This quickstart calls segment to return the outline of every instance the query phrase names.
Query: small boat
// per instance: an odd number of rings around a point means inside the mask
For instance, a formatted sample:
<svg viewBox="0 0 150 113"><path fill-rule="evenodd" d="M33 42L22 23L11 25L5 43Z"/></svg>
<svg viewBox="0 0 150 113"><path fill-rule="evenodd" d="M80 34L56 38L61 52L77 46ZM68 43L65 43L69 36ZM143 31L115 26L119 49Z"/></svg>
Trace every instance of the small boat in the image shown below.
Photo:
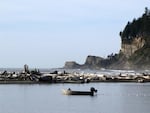
<svg viewBox="0 0 150 113"><path fill-rule="evenodd" d="M94 93L98 92L97 91L93 86L92 88L91 86L90 91L72 91L70 88L66 90L63 90L63 94L66 95L87 95L94 96Z"/></svg>

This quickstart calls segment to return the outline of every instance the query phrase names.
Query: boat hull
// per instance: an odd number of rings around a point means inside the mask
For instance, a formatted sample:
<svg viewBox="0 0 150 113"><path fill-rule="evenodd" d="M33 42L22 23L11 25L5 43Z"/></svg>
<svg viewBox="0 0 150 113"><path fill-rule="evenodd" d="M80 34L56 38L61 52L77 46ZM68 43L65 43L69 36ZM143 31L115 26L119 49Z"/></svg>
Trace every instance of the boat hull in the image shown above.
<svg viewBox="0 0 150 113"><path fill-rule="evenodd" d="M63 90L63 94L66 95L87 95L94 96L94 91L73 91L69 89L67 90Z"/></svg>

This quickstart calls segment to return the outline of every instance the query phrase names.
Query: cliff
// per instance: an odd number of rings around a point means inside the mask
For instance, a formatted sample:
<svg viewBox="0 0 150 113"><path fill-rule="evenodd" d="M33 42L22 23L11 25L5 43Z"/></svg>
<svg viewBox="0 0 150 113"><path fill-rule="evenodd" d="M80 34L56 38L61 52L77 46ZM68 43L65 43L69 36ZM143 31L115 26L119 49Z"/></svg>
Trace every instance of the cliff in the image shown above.
<svg viewBox="0 0 150 113"><path fill-rule="evenodd" d="M133 39L133 40L129 42L125 41L122 41L121 47L121 51L125 56L129 58L133 53L134 55L134 53L145 45L145 41L143 37L141 36L142 37L137 37Z"/></svg>
<svg viewBox="0 0 150 113"><path fill-rule="evenodd" d="M128 22L123 31L120 32L121 42L121 48L119 53L115 54L108 55L108 57L106 58L104 58L96 56L88 56L84 64L80 65L76 63L75 63L71 65L70 62L67 62L64 67L67 68L83 68L98 69L102 68L117 69L150 69L150 12L147 7L146 9L145 7L145 12L142 16L137 19L133 19L133 21L132 22Z"/></svg>
<svg viewBox="0 0 150 113"><path fill-rule="evenodd" d="M145 7L145 12L142 16L137 19L133 19L133 21L132 22L128 22L126 26L125 25L125 29L121 32L120 33L122 43L121 44L121 49L119 54L121 53L126 58L125 62L129 64L127 65L129 69L150 69L150 35L150 12L147 7L146 9ZM123 64L122 66L124 66Z"/></svg>
<svg viewBox="0 0 150 113"><path fill-rule="evenodd" d="M74 61L67 61L65 64L64 68L72 69L73 68L80 68L82 66Z"/></svg>
<svg viewBox="0 0 150 113"><path fill-rule="evenodd" d="M99 69L101 66L101 64L100 64L103 59L102 57L92 56L88 56L86 60L84 65L82 66L88 68L93 68L93 67L97 69Z"/></svg>

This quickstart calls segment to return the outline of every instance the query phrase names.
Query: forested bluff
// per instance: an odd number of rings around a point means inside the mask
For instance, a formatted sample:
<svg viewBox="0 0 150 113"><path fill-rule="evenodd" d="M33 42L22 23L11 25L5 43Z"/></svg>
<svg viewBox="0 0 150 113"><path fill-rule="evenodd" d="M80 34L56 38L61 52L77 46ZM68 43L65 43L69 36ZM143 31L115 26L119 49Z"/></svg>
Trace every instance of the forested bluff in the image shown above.
<svg viewBox="0 0 150 113"><path fill-rule="evenodd" d="M79 68L82 69L99 69L103 68L108 69L146 69L150 70L150 11L146 6L145 11L142 16L136 19L134 18L132 22L128 22L123 31L120 31L119 36L120 34L121 40L121 48L119 52L120 53L113 53L107 56L107 58L103 58L98 56L93 56L91 55L87 56L86 60L84 64L79 64L74 61L67 61L65 64L64 68L75 69Z"/></svg>

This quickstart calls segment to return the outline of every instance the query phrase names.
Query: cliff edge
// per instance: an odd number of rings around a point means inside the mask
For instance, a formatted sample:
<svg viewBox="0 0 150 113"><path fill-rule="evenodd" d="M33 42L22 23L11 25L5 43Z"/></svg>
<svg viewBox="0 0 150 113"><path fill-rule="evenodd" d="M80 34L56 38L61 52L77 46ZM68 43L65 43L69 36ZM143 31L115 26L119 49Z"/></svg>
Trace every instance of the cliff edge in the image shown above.
<svg viewBox="0 0 150 113"><path fill-rule="evenodd" d="M128 22L123 31L120 32L121 42L121 48L119 53L115 54L108 55L108 57L106 58L99 57L97 56L93 56L89 55L86 59L85 63L81 65L76 63L77 62L72 63L67 61L64 67L67 68L80 68L99 69L103 68L114 69L150 69L150 10L147 8L145 8L145 10L144 14L140 17L136 19L132 19L134 20L132 22Z"/></svg>

